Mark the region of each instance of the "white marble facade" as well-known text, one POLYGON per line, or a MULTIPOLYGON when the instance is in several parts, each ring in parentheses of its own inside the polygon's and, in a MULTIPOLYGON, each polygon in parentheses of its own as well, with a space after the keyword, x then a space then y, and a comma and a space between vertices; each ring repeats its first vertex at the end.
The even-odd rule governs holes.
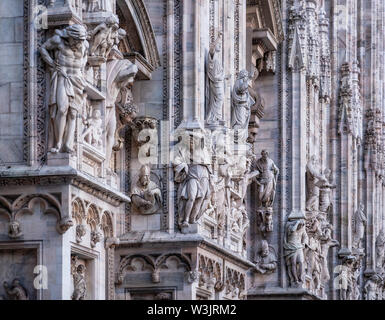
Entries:
POLYGON ((0 0, 0 299, 127 300, 302 299, 385 300, 385 211, 384 153, 385 149, 384 103, 385 3, 380 0, 282 0, 0 0))

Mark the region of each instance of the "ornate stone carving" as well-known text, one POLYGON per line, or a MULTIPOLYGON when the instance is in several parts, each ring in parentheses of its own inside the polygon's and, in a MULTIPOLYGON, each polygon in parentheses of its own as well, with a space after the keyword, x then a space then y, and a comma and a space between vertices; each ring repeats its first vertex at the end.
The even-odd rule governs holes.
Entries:
POLYGON ((9 300, 29 300, 27 290, 21 285, 20 280, 16 278, 16 279, 13 280, 11 285, 9 285, 5 280, 3 283, 4 288, 9 300))
POLYGON ((161 191, 158 185, 150 179, 151 171, 150 167, 147 165, 143 165, 140 170, 139 178, 136 184, 133 188, 131 192, 131 198, 132 202, 140 213, 146 215, 157 213, 161 207, 162 203, 162 198, 161 191))
POLYGON ((320 196, 319 187, 326 184, 328 182, 325 177, 321 173, 318 164, 318 160, 316 156, 312 156, 306 167, 306 210, 311 212, 319 210, 319 200, 320 196))
POLYGON ((42 214, 54 214, 57 218, 56 230, 61 234, 66 232, 73 224, 72 220, 67 216, 62 218, 61 205, 54 195, 46 193, 38 193, 34 194, 24 194, 20 195, 12 202, 4 197, 0 196, 0 214, 4 214, 9 218, 8 233, 9 238, 19 238, 22 234, 20 222, 20 217, 24 214, 34 214, 33 205, 39 203, 42 214))
POLYGON ((249 73, 245 70, 241 70, 238 75, 235 83, 233 88, 232 97, 232 112, 231 125, 233 129, 237 130, 238 134, 238 140, 239 144, 244 144, 248 137, 248 128, 250 117, 251 111, 251 107, 255 102, 250 95, 248 90, 249 86, 249 73))
POLYGON ((15 239, 20 237, 24 234, 22 232, 20 223, 16 220, 15 221, 14 219, 10 221, 8 231, 8 236, 11 238, 15 239))
POLYGON ((99 149, 102 148, 103 138, 103 131, 101 114, 100 110, 95 108, 94 110, 93 108, 92 114, 86 119, 83 122, 85 126, 82 136, 84 137, 84 141, 93 146, 99 149))
POLYGON ((202 148, 202 140, 204 140, 205 135, 203 131, 187 131, 179 144, 177 144, 174 150, 173 166, 175 174, 174 178, 175 182, 179 184, 177 197, 178 201, 178 212, 179 216, 178 221, 180 227, 182 231, 190 225, 197 222, 206 209, 210 201, 211 197, 210 178, 211 170, 210 166, 211 160, 209 153, 205 145, 202 148), (192 147, 193 153, 190 159, 190 144, 192 147))
POLYGON ((285 226, 284 242, 283 244, 285 260, 287 268, 290 284, 290 286, 297 286, 304 282, 305 270, 305 262, 304 249, 308 242, 308 236, 306 232, 306 223, 304 215, 297 212, 292 212, 289 216, 285 226))
POLYGON ((86 273, 86 269, 85 265, 81 264, 78 264, 78 261, 77 256, 73 256, 71 261, 72 265, 72 273, 74 285, 74 290, 72 296, 72 300, 85 300, 86 298, 87 292, 86 273))
POLYGON ((275 198, 276 188, 279 171, 273 160, 269 158, 269 154, 266 150, 262 150, 261 154, 261 158, 256 161, 255 165, 256 169, 260 172, 256 179, 257 186, 258 192, 258 207, 268 210, 268 208, 272 208, 273 203, 275 198))
POLYGON ((358 281, 360 273, 361 259, 354 255, 348 255, 343 258, 342 263, 342 268, 338 268, 339 273, 341 271, 340 278, 342 281, 340 284, 340 300, 359 300, 360 296, 360 293, 358 281))
POLYGON ((364 300, 377 300, 381 299, 379 296, 379 289, 381 289, 381 292, 381 297, 382 295, 382 290, 381 288, 382 286, 383 279, 380 275, 375 273, 376 274, 371 275, 369 279, 366 282, 363 289, 363 296, 364 300))
POLYGON ((132 83, 138 71, 138 67, 127 60, 112 60, 107 63, 107 92, 106 105, 107 109, 106 114, 106 160, 107 166, 110 162, 111 156, 113 148, 116 149, 121 147, 121 143, 119 143, 119 139, 116 139, 117 129, 117 110, 120 121, 130 121, 132 113, 128 111, 131 110, 132 100, 130 97, 128 88, 132 83), (126 111, 123 114, 121 111, 122 109, 126 111))
POLYGON ((367 219, 364 211, 364 207, 363 203, 360 203, 359 207, 356 211, 353 218, 353 248, 357 249, 358 250, 363 250, 362 247, 362 242, 364 238, 367 221, 367 219))
POLYGON ((206 120, 208 124, 218 124, 219 121, 223 120, 223 115, 224 87, 224 72, 222 62, 222 54, 221 50, 222 46, 222 33, 219 33, 218 38, 210 45, 210 49, 208 54, 207 69, 207 83, 206 96, 208 100, 207 105, 207 109, 206 120))
POLYGON ((266 240, 262 240, 261 244, 261 248, 257 254, 255 261, 255 270, 257 273, 264 274, 269 274, 275 272, 275 271, 277 267, 277 256, 275 251, 273 247, 269 245, 267 241, 266 240))
POLYGON ((191 270, 191 261, 186 255, 177 253, 169 253, 160 255, 159 254, 149 255, 135 254, 126 256, 121 259, 119 264, 118 269, 116 276, 116 284, 122 284, 124 280, 125 275, 129 272, 146 271, 150 271, 152 281, 156 283, 160 281, 160 273, 162 269, 167 269, 175 271, 184 269, 183 270, 187 272, 191 270))
POLYGON ((91 39, 90 52, 90 56, 97 56, 106 59, 110 50, 115 43, 115 33, 119 28, 119 21, 115 15, 111 15, 103 22, 96 26, 93 30, 88 33, 89 38, 91 39))
POLYGON ((55 30, 55 35, 46 41, 39 50, 43 59, 51 69, 51 82, 49 104, 49 146, 52 153, 63 152, 73 153, 73 148, 76 116, 78 112, 81 112, 84 104, 84 90, 86 86, 84 75, 84 70, 87 60, 88 43, 86 40, 86 29, 83 25, 74 24, 62 30, 55 30))
POLYGON ((336 186, 333 182, 333 175, 330 169, 325 169, 324 172, 323 177, 324 175, 325 180, 320 181, 320 185, 319 196, 320 194, 319 203, 319 211, 326 213, 331 213, 332 199, 332 190, 336 188, 336 186))
POLYGON ((81 224, 80 224, 76 226, 76 242, 79 243, 83 240, 82 239, 86 234, 86 229, 85 225, 81 224))
POLYGON ((381 229, 376 239, 376 268, 377 268, 382 271, 384 271, 384 265, 385 259, 384 261, 385 255, 385 234, 383 229, 381 229))

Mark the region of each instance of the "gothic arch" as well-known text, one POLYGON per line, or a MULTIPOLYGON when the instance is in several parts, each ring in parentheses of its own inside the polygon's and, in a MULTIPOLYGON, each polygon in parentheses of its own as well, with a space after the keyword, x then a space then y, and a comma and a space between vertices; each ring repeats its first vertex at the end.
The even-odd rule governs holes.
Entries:
POLYGON ((154 69, 160 66, 160 58, 156 43, 155 36, 146 7, 143 0, 117 0, 116 12, 119 18, 121 28, 125 29, 127 33, 127 38, 122 42, 126 49, 123 49, 123 53, 130 54, 135 54, 139 53, 151 66, 154 69))

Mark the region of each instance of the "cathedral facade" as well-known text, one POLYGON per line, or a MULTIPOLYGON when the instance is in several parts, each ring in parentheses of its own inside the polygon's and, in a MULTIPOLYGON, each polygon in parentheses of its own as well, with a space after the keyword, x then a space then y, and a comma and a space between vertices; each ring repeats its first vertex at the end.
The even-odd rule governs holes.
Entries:
POLYGON ((255 300, 268 299, 351 300, 385 300, 385 1, 379 0, 0 0, 0 300, 255 300))

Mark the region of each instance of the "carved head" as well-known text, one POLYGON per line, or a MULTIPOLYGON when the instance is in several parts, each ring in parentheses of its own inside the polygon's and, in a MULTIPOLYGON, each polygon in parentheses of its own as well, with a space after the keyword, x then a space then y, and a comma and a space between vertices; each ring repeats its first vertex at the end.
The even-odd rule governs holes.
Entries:
POLYGON ((311 157, 310 161, 315 167, 318 163, 318 160, 316 156, 314 155, 312 156, 311 157))
POLYGON ((69 45, 72 49, 78 49, 80 48, 87 37, 87 30, 83 25, 77 24, 76 24, 68 26, 65 30, 65 36, 63 37, 67 38, 69 45))
POLYGON ((12 281, 12 286, 17 287, 15 286, 20 286, 20 280, 16 278, 12 281))
POLYGON ((79 264, 76 269, 78 274, 82 274, 81 275, 85 273, 86 269, 86 267, 84 265, 80 264, 79 264))
POLYGON ((114 16, 112 15, 106 19, 105 22, 108 27, 110 27, 116 24, 119 24, 119 20, 114 16))
POLYGON ((100 118, 101 120, 101 113, 99 109, 94 109, 92 115, 93 119, 99 120, 100 118))
POLYGON ((151 171, 149 166, 147 165, 143 165, 140 170, 140 174, 139 179, 140 184, 144 187, 147 187, 150 181, 150 173, 151 171))
POLYGON ((19 235, 20 231, 21 233, 20 226, 20 225, 18 221, 14 220, 9 223, 9 235, 14 237, 19 235))
POLYGON ((261 257, 267 257, 269 253, 269 246, 267 241, 266 240, 262 240, 261 244, 261 248, 260 253, 261 257))
POLYGON ((249 75, 247 70, 244 69, 240 71, 237 77, 236 83, 235 86, 237 92, 241 92, 243 93, 247 91, 249 86, 249 75))
POLYGON ((261 155, 263 160, 267 160, 269 156, 269 152, 266 150, 262 150, 261 155))
POLYGON ((127 34, 125 30, 121 28, 119 28, 118 31, 118 37, 120 40, 124 38, 124 36, 125 38, 127 34))

